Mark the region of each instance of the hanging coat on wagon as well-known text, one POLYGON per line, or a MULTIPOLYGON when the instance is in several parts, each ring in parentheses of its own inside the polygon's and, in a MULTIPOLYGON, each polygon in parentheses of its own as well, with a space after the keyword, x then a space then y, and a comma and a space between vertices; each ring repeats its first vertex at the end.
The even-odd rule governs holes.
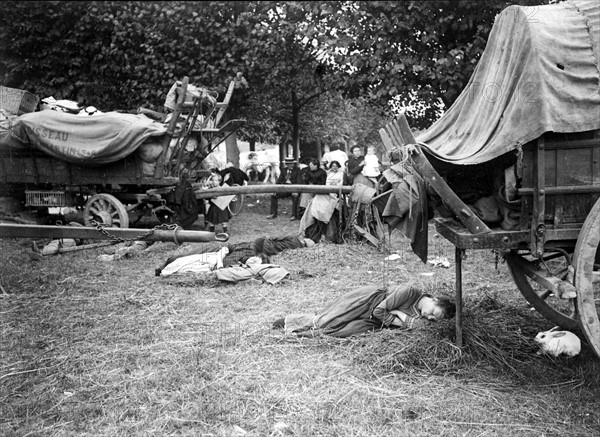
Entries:
POLYGON ((198 218, 199 214, 199 204, 196 198, 193 187, 188 178, 187 172, 181 175, 181 182, 176 187, 173 194, 173 202, 175 205, 176 220, 177 224, 187 230, 198 218))

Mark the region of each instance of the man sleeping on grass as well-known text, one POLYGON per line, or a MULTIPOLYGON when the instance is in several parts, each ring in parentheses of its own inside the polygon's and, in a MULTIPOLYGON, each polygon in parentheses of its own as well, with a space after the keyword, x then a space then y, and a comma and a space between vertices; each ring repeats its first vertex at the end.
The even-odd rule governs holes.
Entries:
POLYGON ((196 245, 178 253, 170 256, 155 270, 155 275, 163 277, 175 274, 200 273, 214 273, 219 280, 230 282, 239 282, 257 277, 271 284, 279 282, 290 273, 282 267, 271 263, 269 257, 289 249, 295 249, 314 246, 314 241, 296 236, 284 236, 280 237, 260 237, 250 242, 246 242, 224 245, 217 243, 196 245))
POLYGON ((387 327, 404 327, 410 329, 424 324, 430 321, 453 318, 456 312, 455 304, 449 299, 444 297, 436 298, 421 291, 418 287, 411 285, 402 285, 390 290, 374 286, 364 286, 356 289, 337 298, 328 305, 318 315, 305 313, 291 314, 274 322, 273 329, 284 328, 286 335, 294 335, 302 337, 314 337, 322 335, 328 335, 336 337, 347 337, 387 327))

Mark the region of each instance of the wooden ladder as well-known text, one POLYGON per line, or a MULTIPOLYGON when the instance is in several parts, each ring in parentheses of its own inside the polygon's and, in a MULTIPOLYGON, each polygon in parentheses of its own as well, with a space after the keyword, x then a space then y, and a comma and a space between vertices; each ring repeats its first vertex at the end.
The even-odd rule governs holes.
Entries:
POLYGON ((200 155, 202 159, 216 149, 218 145, 244 125, 245 120, 231 120, 221 125, 221 121, 228 107, 235 88, 235 81, 231 80, 223 101, 217 102, 204 119, 199 130, 195 129, 199 115, 203 115, 203 101, 201 95, 195 97, 191 103, 186 103, 185 100, 189 81, 188 77, 184 77, 179 88, 174 110, 162 143, 162 151, 156 166, 154 177, 159 179, 164 177, 166 172, 167 177, 175 169, 177 174, 172 176, 179 176, 179 170, 184 151, 192 134, 196 133, 207 141, 206 147, 193 153, 200 155), (178 122, 184 110, 188 110, 185 125, 185 133, 179 137, 172 154, 167 161, 168 150, 178 122))

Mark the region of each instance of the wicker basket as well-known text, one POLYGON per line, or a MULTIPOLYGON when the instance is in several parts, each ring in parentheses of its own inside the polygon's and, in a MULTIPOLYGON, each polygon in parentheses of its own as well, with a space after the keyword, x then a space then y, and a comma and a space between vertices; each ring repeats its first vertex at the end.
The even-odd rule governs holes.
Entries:
POLYGON ((0 108, 5 110, 10 113, 19 116, 25 113, 35 112, 39 101, 38 97, 24 90, 23 90, 0 86, 0 108))

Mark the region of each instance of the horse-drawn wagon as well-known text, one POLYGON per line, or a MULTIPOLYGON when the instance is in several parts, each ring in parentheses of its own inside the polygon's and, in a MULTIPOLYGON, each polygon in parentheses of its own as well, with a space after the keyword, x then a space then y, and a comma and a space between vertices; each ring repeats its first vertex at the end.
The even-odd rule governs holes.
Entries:
POLYGON ((231 81, 225 95, 218 102, 218 93, 189 84, 187 77, 175 84, 169 93, 171 100, 166 113, 159 113, 142 108, 135 114, 112 112, 83 116, 59 111, 45 110, 23 114, 4 120, 3 131, 0 140, 0 170, 1 196, 14 199, 24 206, 38 209, 72 207, 83 209, 85 223, 127 228, 130 222, 146 215, 153 215, 162 223, 177 221, 177 200, 172 196, 183 172, 199 178, 208 173, 203 161, 218 145, 244 124, 243 120, 226 120, 224 115, 236 86, 236 80, 231 81))
POLYGON ((600 356, 600 98, 600 6, 595 2, 572 1, 534 8, 510 7, 497 18, 484 53, 466 89, 443 117, 415 139, 403 114, 379 131, 387 148, 401 154, 406 161, 396 164, 398 171, 415 175, 423 182, 428 200, 436 205, 435 225, 437 232, 455 245, 457 320, 457 343, 461 344, 462 260, 466 249, 492 249, 503 257, 519 290, 533 307, 554 323, 568 329, 581 329, 592 349, 600 356), (530 21, 532 12, 537 20, 530 21))

